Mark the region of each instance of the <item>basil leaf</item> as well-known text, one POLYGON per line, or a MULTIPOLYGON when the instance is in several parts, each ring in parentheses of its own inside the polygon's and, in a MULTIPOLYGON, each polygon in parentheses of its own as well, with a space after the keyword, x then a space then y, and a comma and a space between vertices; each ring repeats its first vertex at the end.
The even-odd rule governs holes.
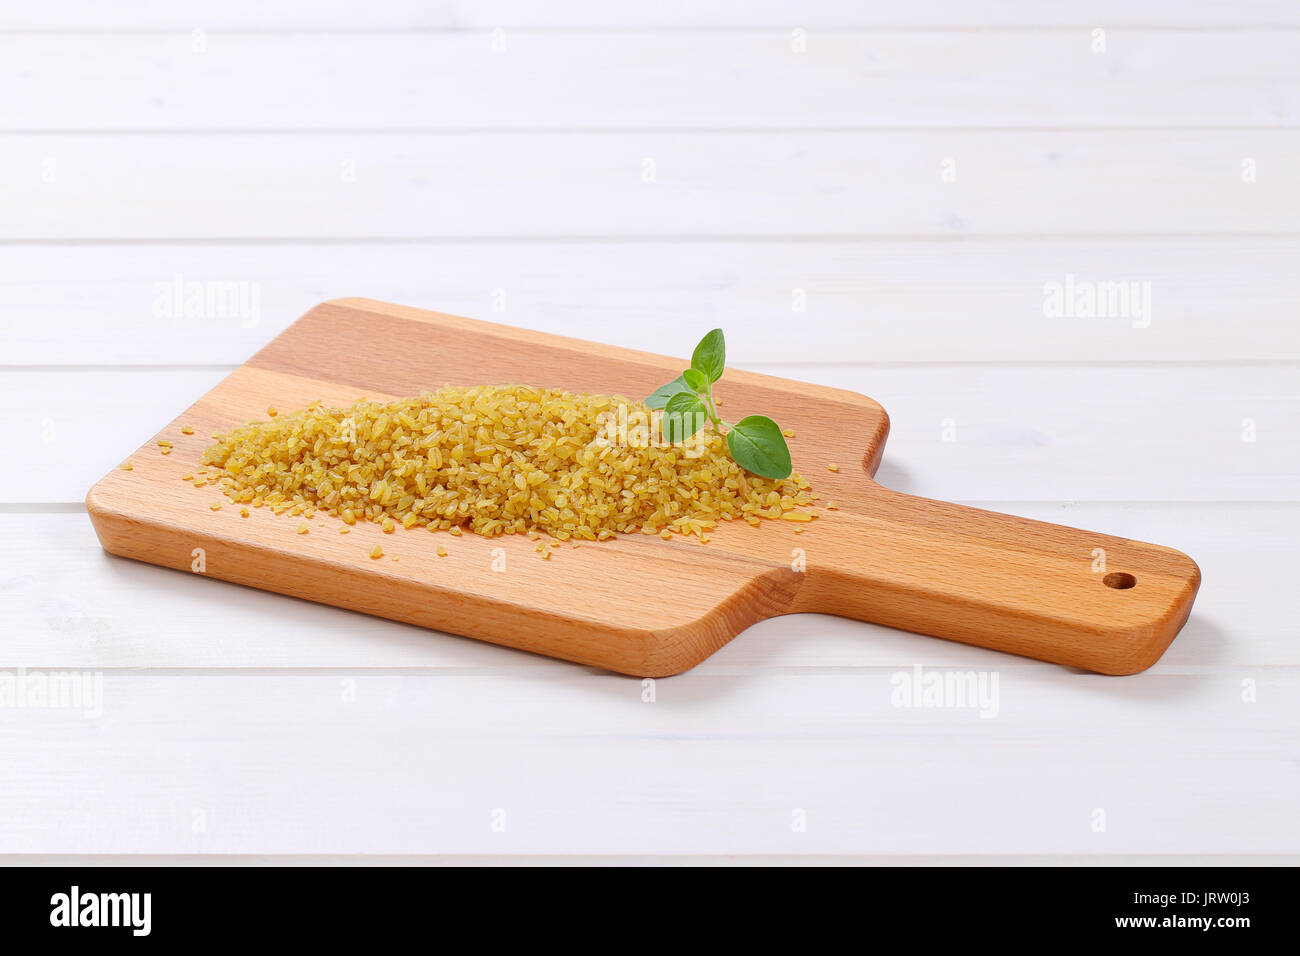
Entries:
POLYGON ((697 393, 701 393, 706 391, 709 384, 709 380, 705 374, 696 368, 690 368, 683 372, 682 377, 686 385, 692 390, 697 393))
POLYGON ((691 389, 680 375, 678 378, 669 383, 658 388, 645 399, 644 403, 649 409, 656 410, 665 408, 670 398, 679 393, 690 393, 691 389))
POLYGON ((788 477, 792 470, 791 456, 787 445, 779 427, 773 420, 764 416, 749 416, 737 423, 726 435, 728 447, 734 460, 748 471, 767 478, 780 479, 788 477))
POLYGON ((662 435, 670 443, 680 443, 695 434, 707 422, 707 413, 704 405, 697 396, 689 392, 679 392, 671 397, 665 408, 662 423, 662 435))
POLYGON ((709 382, 716 382, 721 378, 725 367, 725 341, 722 329, 714 329, 705 335, 695 349, 692 356, 692 367, 707 376, 709 382))

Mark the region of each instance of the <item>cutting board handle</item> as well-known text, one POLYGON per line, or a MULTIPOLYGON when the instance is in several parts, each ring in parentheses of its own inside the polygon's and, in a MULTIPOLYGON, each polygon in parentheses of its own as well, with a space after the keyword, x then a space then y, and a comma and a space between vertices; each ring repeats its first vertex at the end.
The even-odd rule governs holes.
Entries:
POLYGON ((860 511, 824 514, 818 531, 831 531, 828 544, 815 544, 822 535, 807 535, 806 608, 891 626, 1108 674, 1133 674, 1154 664, 1186 621, 1200 582, 1200 569, 1188 556, 1170 548, 913 496, 876 486, 860 511))

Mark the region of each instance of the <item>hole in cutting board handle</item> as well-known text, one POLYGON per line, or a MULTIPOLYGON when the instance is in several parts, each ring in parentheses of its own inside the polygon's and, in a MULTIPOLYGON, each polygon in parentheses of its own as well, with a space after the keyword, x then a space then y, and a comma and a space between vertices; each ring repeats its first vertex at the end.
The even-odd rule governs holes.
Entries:
POLYGON ((1121 590, 1134 588, 1138 581, 1135 576, 1126 572, 1112 572, 1105 575, 1102 582, 1108 587, 1121 590))

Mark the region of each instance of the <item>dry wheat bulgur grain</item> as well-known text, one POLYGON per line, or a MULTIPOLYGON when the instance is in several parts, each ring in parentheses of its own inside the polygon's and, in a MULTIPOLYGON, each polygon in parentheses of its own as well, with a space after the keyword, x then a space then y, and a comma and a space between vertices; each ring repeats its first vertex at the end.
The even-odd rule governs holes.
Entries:
POLYGON ((185 425, 187 426, 182 426, 181 430, 182 434, 187 435, 194 435, 194 430, 191 426, 185 425))
POLYGON ((208 479, 235 502, 266 506, 278 514, 319 510, 350 523, 371 520, 384 528, 424 526, 458 535, 463 528, 489 537, 517 533, 560 540, 605 540, 636 531, 704 536, 721 520, 743 519, 755 525, 765 518, 811 519, 797 511, 814 503, 808 483, 796 474, 781 480, 763 479, 742 469, 728 456, 724 438, 710 428, 700 433, 693 449, 663 445, 627 446, 611 440, 607 420, 624 404, 630 413, 650 414, 642 405, 619 398, 521 386, 450 387, 387 403, 360 400, 349 408, 313 407, 266 422, 254 422, 219 435, 202 460, 215 473, 208 479))
POLYGON ((827 467, 828 471, 837 473, 839 470, 838 464, 834 463, 828 463, 827 467))
POLYGON ((383 555, 382 546, 376 545, 370 550, 370 558, 375 559, 380 559, 383 555))

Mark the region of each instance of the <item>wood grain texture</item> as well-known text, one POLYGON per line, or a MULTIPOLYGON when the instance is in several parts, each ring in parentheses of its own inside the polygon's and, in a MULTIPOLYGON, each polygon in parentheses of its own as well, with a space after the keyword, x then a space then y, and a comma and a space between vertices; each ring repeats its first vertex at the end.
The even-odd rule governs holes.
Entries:
POLYGON ((12 78, 0 88, 0 115, 12 130, 272 130, 769 128, 1083 127, 1286 126, 1300 108, 1300 66, 1289 30, 1110 30, 1105 53, 1093 53, 1091 23, 1078 30, 809 31, 806 44, 792 44, 792 28, 779 30, 545 31, 512 33, 495 43, 491 31, 384 33, 211 34, 196 44, 193 31, 121 34, 26 33, 0 36, 0 57, 12 78))
MULTIPOLYGON (((6 365, 237 364, 317 302, 348 294, 360 275, 374 297, 649 351, 699 335, 701 328, 726 325, 733 365, 749 369, 765 363, 959 363, 1300 361, 1300 330, 1287 289, 1300 256, 1300 239, 1273 237, 1035 238, 743 240, 405 241, 14 244, 4 248, 6 268, 0 276, 0 326, 5 327, 6 365), (1152 312, 1147 328, 1130 317, 1055 319, 1044 316, 1044 285, 1066 276, 1150 283, 1152 312), (178 276, 182 283, 246 283, 248 311, 160 308, 159 295, 174 287, 178 276), (810 333, 793 342, 785 332, 792 316, 810 333), (825 341, 836 342, 835 356, 826 356, 825 341)), ((1237 383, 1224 384, 1205 397, 1236 392, 1237 383)), ((162 234, 190 225, 159 220, 162 234)), ((1204 391, 1189 389, 1181 403, 1204 391)), ((1092 401, 1110 391, 1091 390, 1092 401)))
POLYGON ((898 707, 893 670, 707 675, 699 671, 659 684, 656 703, 643 703, 641 682, 569 667, 557 671, 451 677, 335 671, 277 675, 222 672, 106 674, 99 720, 70 709, 11 709, 0 724, 0 756, 17 769, 0 789, 0 853, 253 853, 454 854, 655 853, 1090 854, 1099 862, 1119 853, 1300 854, 1295 810, 1300 791, 1293 758, 1300 673, 1284 667, 1257 673, 1259 702, 1242 703, 1238 673, 1167 676, 1156 671, 1119 681, 1047 667, 1002 673, 998 716, 986 718, 974 709, 898 707), (791 808, 807 810, 808 832, 791 832, 791 808), (1090 827, 1094 807, 1107 808, 1107 831, 1090 827), (508 811, 508 831, 491 828, 494 807, 508 811), (202 832, 193 827, 195 807, 207 818, 202 832))
POLYGON ((1187 618, 1201 575, 1192 560, 1172 549, 903 495, 874 483, 890 422, 878 403, 854 393, 738 371, 728 373, 724 395, 729 407, 763 409, 795 431, 794 459, 824 497, 841 503, 797 535, 792 524, 724 525, 707 545, 637 536, 557 552, 551 562, 540 561, 527 538, 434 537, 419 529, 387 537, 371 525, 339 536, 336 522, 320 517, 309 535, 294 534, 297 521, 256 510, 246 520, 214 491, 194 490, 179 479, 198 462, 210 432, 264 416, 268 403, 288 410, 321 398, 329 405, 411 394, 444 384, 525 382, 580 391, 640 395, 677 373, 679 360, 365 300, 335 300, 308 313, 155 437, 175 442, 175 452, 162 457, 153 441, 132 456, 134 470, 110 472, 87 496, 87 508, 106 550, 179 569, 190 569, 199 548, 210 576, 640 676, 665 676, 689 669, 757 620, 790 612, 825 611, 1106 673, 1130 674, 1154 664, 1187 618), (1136 575, 1136 588, 1107 588, 1095 565, 1100 548, 1109 571, 1136 575), (376 542, 388 553, 377 562, 367 556, 376 542), (506 572, 492 571, 493 557, 505 555, 506 572), (451 555, 441 560, 433 550, 446 541, 451 555))
POLYGON ((752 0, 740 5, 731 0, 660 0, 654 4, 602 3, 591 0, 553 0, 542 7, 530 0, 383 0, 362 5, 349 0, 318 0, 310 4, 268 4, 259 0, 174 0, 136 4, 123 8, 91 0, 65 0, 57 4, 12 4, 0 10, 0 28, 8 30, 191 31, 198 25, 209 31, 303 32, 336 30, 401 31, 523 29, 643 29, 722 28, 788 30, 795 26, 840 30, 853 27, 904 28, 1061 27, 1086 30, 1099 23, 1107 27, 1196 26, 1250 27, 1300 25, 1300 9, 1284 0, 1183 0, 1177 3, 1135 5, 1127 0, 1089 0, 1085 2, 1026 3, 1021 0, 984 0, 955 4, 947 0, 807 0, 752 0))
MULTIPOLYGON (((1295 236, 1300 222, 1300 185, 1285 171, 1300 167, 1300 131, 1292 128, 1083 130, 1030 128, 989 130, 701 131, 670 130, 399 132, 25 133, 6 134, 0 156, 0 178, 16 191, 0 195, 0 240, 327 239, 734 237, 913 237, 1236 234, 1295 236), (115 191, 121 182, 148 182, 133 202, 124 205, 115 191), (1242 182, 1245 159, 1255 164, 1257 181, 1242 182), (941 178, 949 158, 956 181, 941 178)), ((1064 262, 1045 278, 1087 267, 1064 262)), ((1110 278, 1148 267, 1136 259, 1110 278)), ((529 261, 501 257, 501 270, 529 261)))

